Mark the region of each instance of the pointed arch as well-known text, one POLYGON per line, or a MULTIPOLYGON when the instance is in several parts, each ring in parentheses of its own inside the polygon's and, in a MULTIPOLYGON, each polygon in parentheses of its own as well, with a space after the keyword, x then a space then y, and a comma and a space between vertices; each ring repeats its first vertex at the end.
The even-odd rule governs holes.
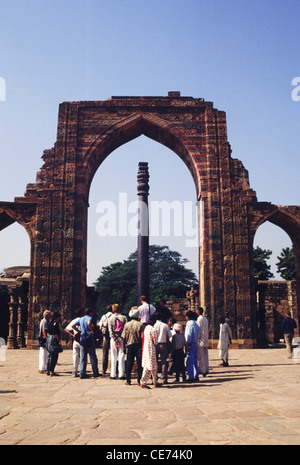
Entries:
POLYGON ((137 112, 123 119, 110 127, 97 137, 87 150, 83 160, 83 171, 88 177, 84 179, 89 187, 95 174, 100 165, 110 153, 122 145, 142 135, 144 135, 155 141, 164 145, 178 155, 187 166, 193 178, 198 198, 200 191, 200 182, 199 169, 195 164, 195 162, 188 149, 183 142, 183 135, 180 129, 174 130, 170 123, 162 118, 149 113, 137 112))

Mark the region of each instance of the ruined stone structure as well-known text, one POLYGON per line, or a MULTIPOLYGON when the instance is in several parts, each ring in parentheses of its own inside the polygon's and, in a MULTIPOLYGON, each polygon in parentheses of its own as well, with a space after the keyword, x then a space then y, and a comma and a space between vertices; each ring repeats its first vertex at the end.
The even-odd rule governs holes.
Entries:
MULTIPOLYGON (((256 194, 249 186, 248 175, 241 161, 231 157, 231 148, 227 139, 226 114, 214 108, 212 103, 201 98, 181 97, 179 92, 170 92, 167 97, 113 97, 105 101, 73 102, 64 102, 59 107, 57 138, 53 148, 44 152, 43 157, 44 164, 38 172, 35 183, 28 185, 24 197, 16 198, 14 202, 0 202, 0 230, 16 221, 26 228, 31 242, 31 278, 29 284, 28 323, 28 344, 37 337, 38 326, 43 310, 48 307, 59 308, 63 314, 63 321, 69 321, 77 309, 85 305, 87 292, 86 282, 87 218, 90 185, 97 170, 105 158, 118 147, 141 135, 145 135, 171 149, 184 161, 192 176, 196 187, 197 197, 203 208, 203 239, 199 247, 199 298, 209 317, 213 330, 212 337, 217 338, 220 314, 226 314, 234 334, 251 347, 257 343, 257 317, 255 289, 252 268, 252 248, 255 232, 262 223, 269 221, 281 227, 287 232, 293 244, 296 257, 297 289, 298 303, 300 292, 300 206, 284 207, 257 201, 256 194)), ((298 307, 294 318, 299 322, 298 307)))
POLYGON ((291 311, 292 315, 297 315, 298 303, 297 305, 296 285, 296 281, 258 281, 257 288, 257 299, 258 321, 258 340, 261 346, 280 342, 283 337, 281 325, 287 311, 291 311))
POLYGON ((7 291, 4 295, 2 293, 0 301, 1 306, 0 319, 0 337, 3 337, 7 342, 7 347, 11 349, 26 347, 26 340, 28 313, 28 294, 30 274, 30 267, 21 266, 19 267, 13 267, 5 269, 3 274, 0 275, 0 286, 7 291), (8 328, 8 334, 6 334, 6 328, 8 328))

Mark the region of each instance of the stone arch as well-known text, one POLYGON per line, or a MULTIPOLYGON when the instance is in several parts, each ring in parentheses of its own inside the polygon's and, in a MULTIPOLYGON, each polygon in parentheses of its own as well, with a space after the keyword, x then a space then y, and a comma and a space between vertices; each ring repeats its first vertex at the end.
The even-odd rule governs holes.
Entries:
POLYGON ((226 315, 233 330, 234 338, 240 338, 242 347, 256 345, 256 308, 253 299, 251 275, 251 249, 256 228, 265 220, 281 224, 291 237, 298 255, 300 248, 299 241, 300 207, 277 207, 269 203, 257 202, 256 193, 250 188, 248 174, 240 161, 231 157, 231 150, 227 137, 226 113, 213 108, 213 103, 200 98, 181 97, 179 92, 170 92, 167 97, 113 97, 104 101, 63 102, 59 107, 57 139, 52 149, 44 151, 42 158, 44 163, 37 174, 36 182, 28 185, 24 197, 17 198, 9 205, 0 204, 0 222, 7 223, 17 220, 26 227, 30 234, 32 247, 31 258, 31 283, 29 301, 29 317, 32 329, 28 339, 35 340, 38 330, 39 318, 45 308, 59 308, 63 315, 63 324, 71 319, 79 307, 85 306, 87 297, 86 270, 87 215, 89 191, 93 177, 102 162, 113 150, 142 134, 164 145, 177 154, 184 162, 192 175, 196 188, 197 196, 203 206, 203 241, 199 247, 200 293, 200 305, 205 308, 211 323, 211 339, 217 339, 220 315, 226 315))
MULTIPOLYGON (((300 208, 297 206, 287 206, 275 205, 264 203, 257 203, 256 208, 256 218, 252 225, 250 237, 251 237, 251 245, 253 245, 254 236, 259 227, 264 223, 269 222, 281 228, 289 237, 292 243, 294 249, 295 257, 296 285, 297 303, 297 307, 292 316, 296 319, 299 327, 300 307, 300 208)), ((251 268, 253 271, 253 264, 251 268)))
POLYGON ((194 181, 198 199, 201 191, 200 171, 197 167, 188 147, 183 144, 181 130, 174 131, 169 123, 158 116, 142 113, 134 113, 134 114, 124 118, 106 130, 96 138, 87 150, 83 160, 83 172, 88 175, 84 180, 85 184, 90 187, 93 177, 101 164, 110 153, 119 147, 142 135, 144 135, 155 141, 164 145, 178 155, 186 165, 191 174, 194 181))
POLYGON ((264 206, 259 210, 255 220, 252 224, 251 232, 252 244, 253 244, 254 235, 259 227, 264 223, 268 221, 273 224, 277 226, 287 233, 290 238, 292 243, 295 250, 296 262, 296 270, 300 271, 299 267, 300 263, 300 208, 297 206, 286 206, 274 205, 268 204, 266 209, 264 206))
POLYGON ((18 207, 12 203, 0 202, 0 231, 10 227, 15 224, 20 225, 21 232, 26 231, 27 241, 29 238, 29 259, 30 263, 24 267, 22 263, 18 263, 19 266, 10 267, 5 269, 5 273, 0 279, 0 283, 7 291, 7 296, 8 300, 6 304, 2 301, 1 306, 0 319, 3 326, 2 333, 7 341, 8 348, 16 348, 25 347, 26 343, 25 335, 29 325, 28 312, 28 299, 30 292, 30 271, 31 255, 34 249, 34 231, 32 225, 32 221, 35 209, 18 207))

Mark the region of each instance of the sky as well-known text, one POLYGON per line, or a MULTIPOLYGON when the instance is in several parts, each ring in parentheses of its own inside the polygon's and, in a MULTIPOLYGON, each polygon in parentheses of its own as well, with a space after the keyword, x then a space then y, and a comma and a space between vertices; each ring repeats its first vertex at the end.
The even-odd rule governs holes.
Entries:
MULTIPOLYGON (((56 140, 58 105, 64 101, 105 100, 112 96, 167 96, 169 91, 180 91, 182 95, 212 101, 216 109, 226 112, 228 136, 233 158, 239 158, 249 172, 250 186, 256 191, 258 200, 283 205, 299 205, 300 132, 299 127, 300 105, 300 68, 299 61, 300 39, 300 0, 30 0, 0 0, 0 201, 13 201, 15 197, 23 196, 28 183, 35 182, 36 173, 43 163, 41 159, 44 150, 52 148, 56 140)), ((174 152, 147 138, 142 136, 115 150, 100 166, 91 184, 88 232, 88 285, 93 284, 103 267, 117 261, 124 261, 136 248, 136 236, 102 237, 99 231, 103 201, 113 202, 118 207, 125 198, 129 205, 136 200, 136 178, 139 161, 148 161, 150 176, 150 201, 168 200, 194 203, 196 199, 195 187, 188 169, 174 152)), ((17 223, 0 232, 0 270, 12 266, 29 264, 30 249, 28 235, 17 223)), ((290 238, 279 227, 266 223, 257 230, 254 245, 272 250, 271 268, 275 276, 277 258, 283 247, 291 246, 290 238)), ((150 242, 168 246, 189 260, 188 267, 198 274, 197 246, 187 246, 187 237, 179 237, 173 236, 150 237, 150 242)))

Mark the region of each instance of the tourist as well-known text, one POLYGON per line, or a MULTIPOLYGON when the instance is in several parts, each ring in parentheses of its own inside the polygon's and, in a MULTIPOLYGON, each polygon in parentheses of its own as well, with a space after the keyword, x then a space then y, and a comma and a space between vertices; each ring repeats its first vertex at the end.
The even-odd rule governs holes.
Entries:
POLYGON ((39 373, 47 373, 47 355, 46 342, 47 338, 46 327, 47 323, 51 318, 51 314, 50 310, 45 310, 43 314, 43 318, 40 323, 39 330, 39 348, 40 346, 39 353, 39 373))
POLYGON ((171 331, 168 325, 161 321, 161 315, 158 311, 155 316, 156 316, 156 322, 154 327, 157 331, 157 337, 158 343, 156 347, 156 353, 157 363, 160 358, 161 368, 162 380, 165 385, 167 383, 168 369, 168 361, 169 349, 170 345, 169 342, 172 337, 171 331))
POLYGON ((198 337, 200 329, 198 325, 195 320, 196 320, 196 313, 190 310, 186 314, 186 318, 187 322, 185 332, 185 338, 188 345, 188 350, 186 358, 186 362, 188 377, 187 382, 195 382, 199 381, 199 372, 197 356, 197 351, 198 337))
POLYGON ((108 325, 109 329, 110 339, 111 363, 111 368, 110 379, 117 379, 117 361, 118 363, 118 375, 119 379, 125 379, 125 362, 124 343, 121 337, 122 332, 127 319, 121 312, 119 304, 113 304, 112 309, 113 315, 109 319, 108 325))
POLYGON ((157 331, 154 327, 156 320, 155 316, 151 315, 146 326, 144 330, 143 336, 142 357, 142 363, 143 371, 140 386, 144 388, 150 389, 150 387, 146 384, 151 375, 152 377, 154 387, 159 387, 162 385, 157 382, 157 370, 156 347, 158 341, 157 337, 158 337, 157 331))
MULTIPOLYGON (((176 324, 177 320, 173 317, 172 317, 170 318, 169 318, 167 323, 171 331, 173 337, 174 333, 175 335, 175 330, 173 329, 175 324, 176 324)), ((170 366, 168 370, 168 374, 171 375, 173 375, 174 371, 174 365, 173 356, 171 352, 169 355, 169 362, 170 366)))
POLYGON ((170 317, 172 318, 169 318, 167 323, 172 333, 173 336, 175 334, 175 330, 173 328, 177 321, 174 317, 170 317))
POLYGON ((92 321, 93 313, 94 315, 93 309, 87 308, 85 311, 85 316, 82 317, 72 326, 75 331, 78 327, 80 331, 80 379, 88 378, 86 371, 87 365, 87 357, 89 354, 90 364, 91 364, 94 378, 100 376, 98 369, 98 359, 96 353, 96 344, 94 336, 94 325, 92 321))
POLYGON ((148 324, 149 318, 151 315, 155 314, 156 310, 154 306, 150 304, 148 304, 146 300, 146 296, 141 296, 140 298, 141 306, 138 307, 140 321, 146 326, 148 324))
POLYGON ((77 317, 70 322, 65 329, 65 332, 70 335, 73 341, 72 345, 73 365, 72 377, 77 377, 78 375, 78 370, 80 358, 80 333, 79 329, 76 325, 80 318, 82 313, 82 311, 80 311, 77 317), (74 325, 75 327, 77 329, 74 329, 74 325))
POLYGON ((107 369, 108 365, 109 352, 110 348, 110 337, 109 333, 108 322, 109 318, 113 315, 112 310, 112 306, 108 305, 106 309, 107 311, 101 318, 99 324, 99 328, 102 334, 102 352, 103 350, 102 367, 103 369, 102 374, 106 374, 107 369))
POLYGON ((140 386, 140 382, 142 374, 142 341, 144 326, 139 320, 139 312, 137 307, 131 309, 129 313, 131 320, 125 324, 122 333, 122 338, 124 343, 124 347, 126 351, 126 385, 131 385, 131 377, 132 369, 134 364, 134 360, 136 360, 138 372, 137 381, 140 386))
POLYGON ((292 342, 294 335, 294 331, 297 327, 297 325, 295 321, 291 316, 291 312, 290 311, 286 311, 285 317, 282 322, 282 328, 283 330, 286 347, 288 354, 288 358, 291 358, 293 349, 292 346, 292 342))
POLYGON ((229 354, 229 349, 231 342, 232 336, 232 332, 230 327, 226 321, 224 316, 220 316, 220 323, 219 340, 217 348, 219 349, 219 355, 222 360, 222 361, 221 365, 225 367, 229 366, 228 362, 229 354))
POLYGON ((184 336, 182 333, 182 328, 180 324, 176 323, 173 326, 175 334, 172 336, 171 343, 171 350, 173 358, 174 363, 175 379, 178 383, 181 375, 182 377, 182 381, 186 383, 186 375, 185 362, 184 364, 185 358, 185 350, 187 353, 188 346, 184 336))
POLYGON ((162 321, 164 323, 168 323, 168 321, 172 316, 172 314, 168 307, 166 307, 166 301, 165 299, 161 299, 155 313, 156 315, 159 314, 160 316, 160 321, 162 321))
POLYGON ((199 371, 205 378, 209 372, 209 364, 208 347, 209 331, 209 327, 207 318, 203 315, 204 311, 202 307, 200 307, 196 310, 197 316, 198 314, 197 323, 200 328, 198 339, 198 357, 199 371))
POLYGON ((61 345, 60 336, 60 328, 61 314, 56 311, 51 314, 51 320, 48 320, 45 328, 47 335, 46 348, 48 353, 47 362, 47 374, 51 376, 57 376, 57 373, 54 372, 58 359, 59 353, 63 350, 61 345))

